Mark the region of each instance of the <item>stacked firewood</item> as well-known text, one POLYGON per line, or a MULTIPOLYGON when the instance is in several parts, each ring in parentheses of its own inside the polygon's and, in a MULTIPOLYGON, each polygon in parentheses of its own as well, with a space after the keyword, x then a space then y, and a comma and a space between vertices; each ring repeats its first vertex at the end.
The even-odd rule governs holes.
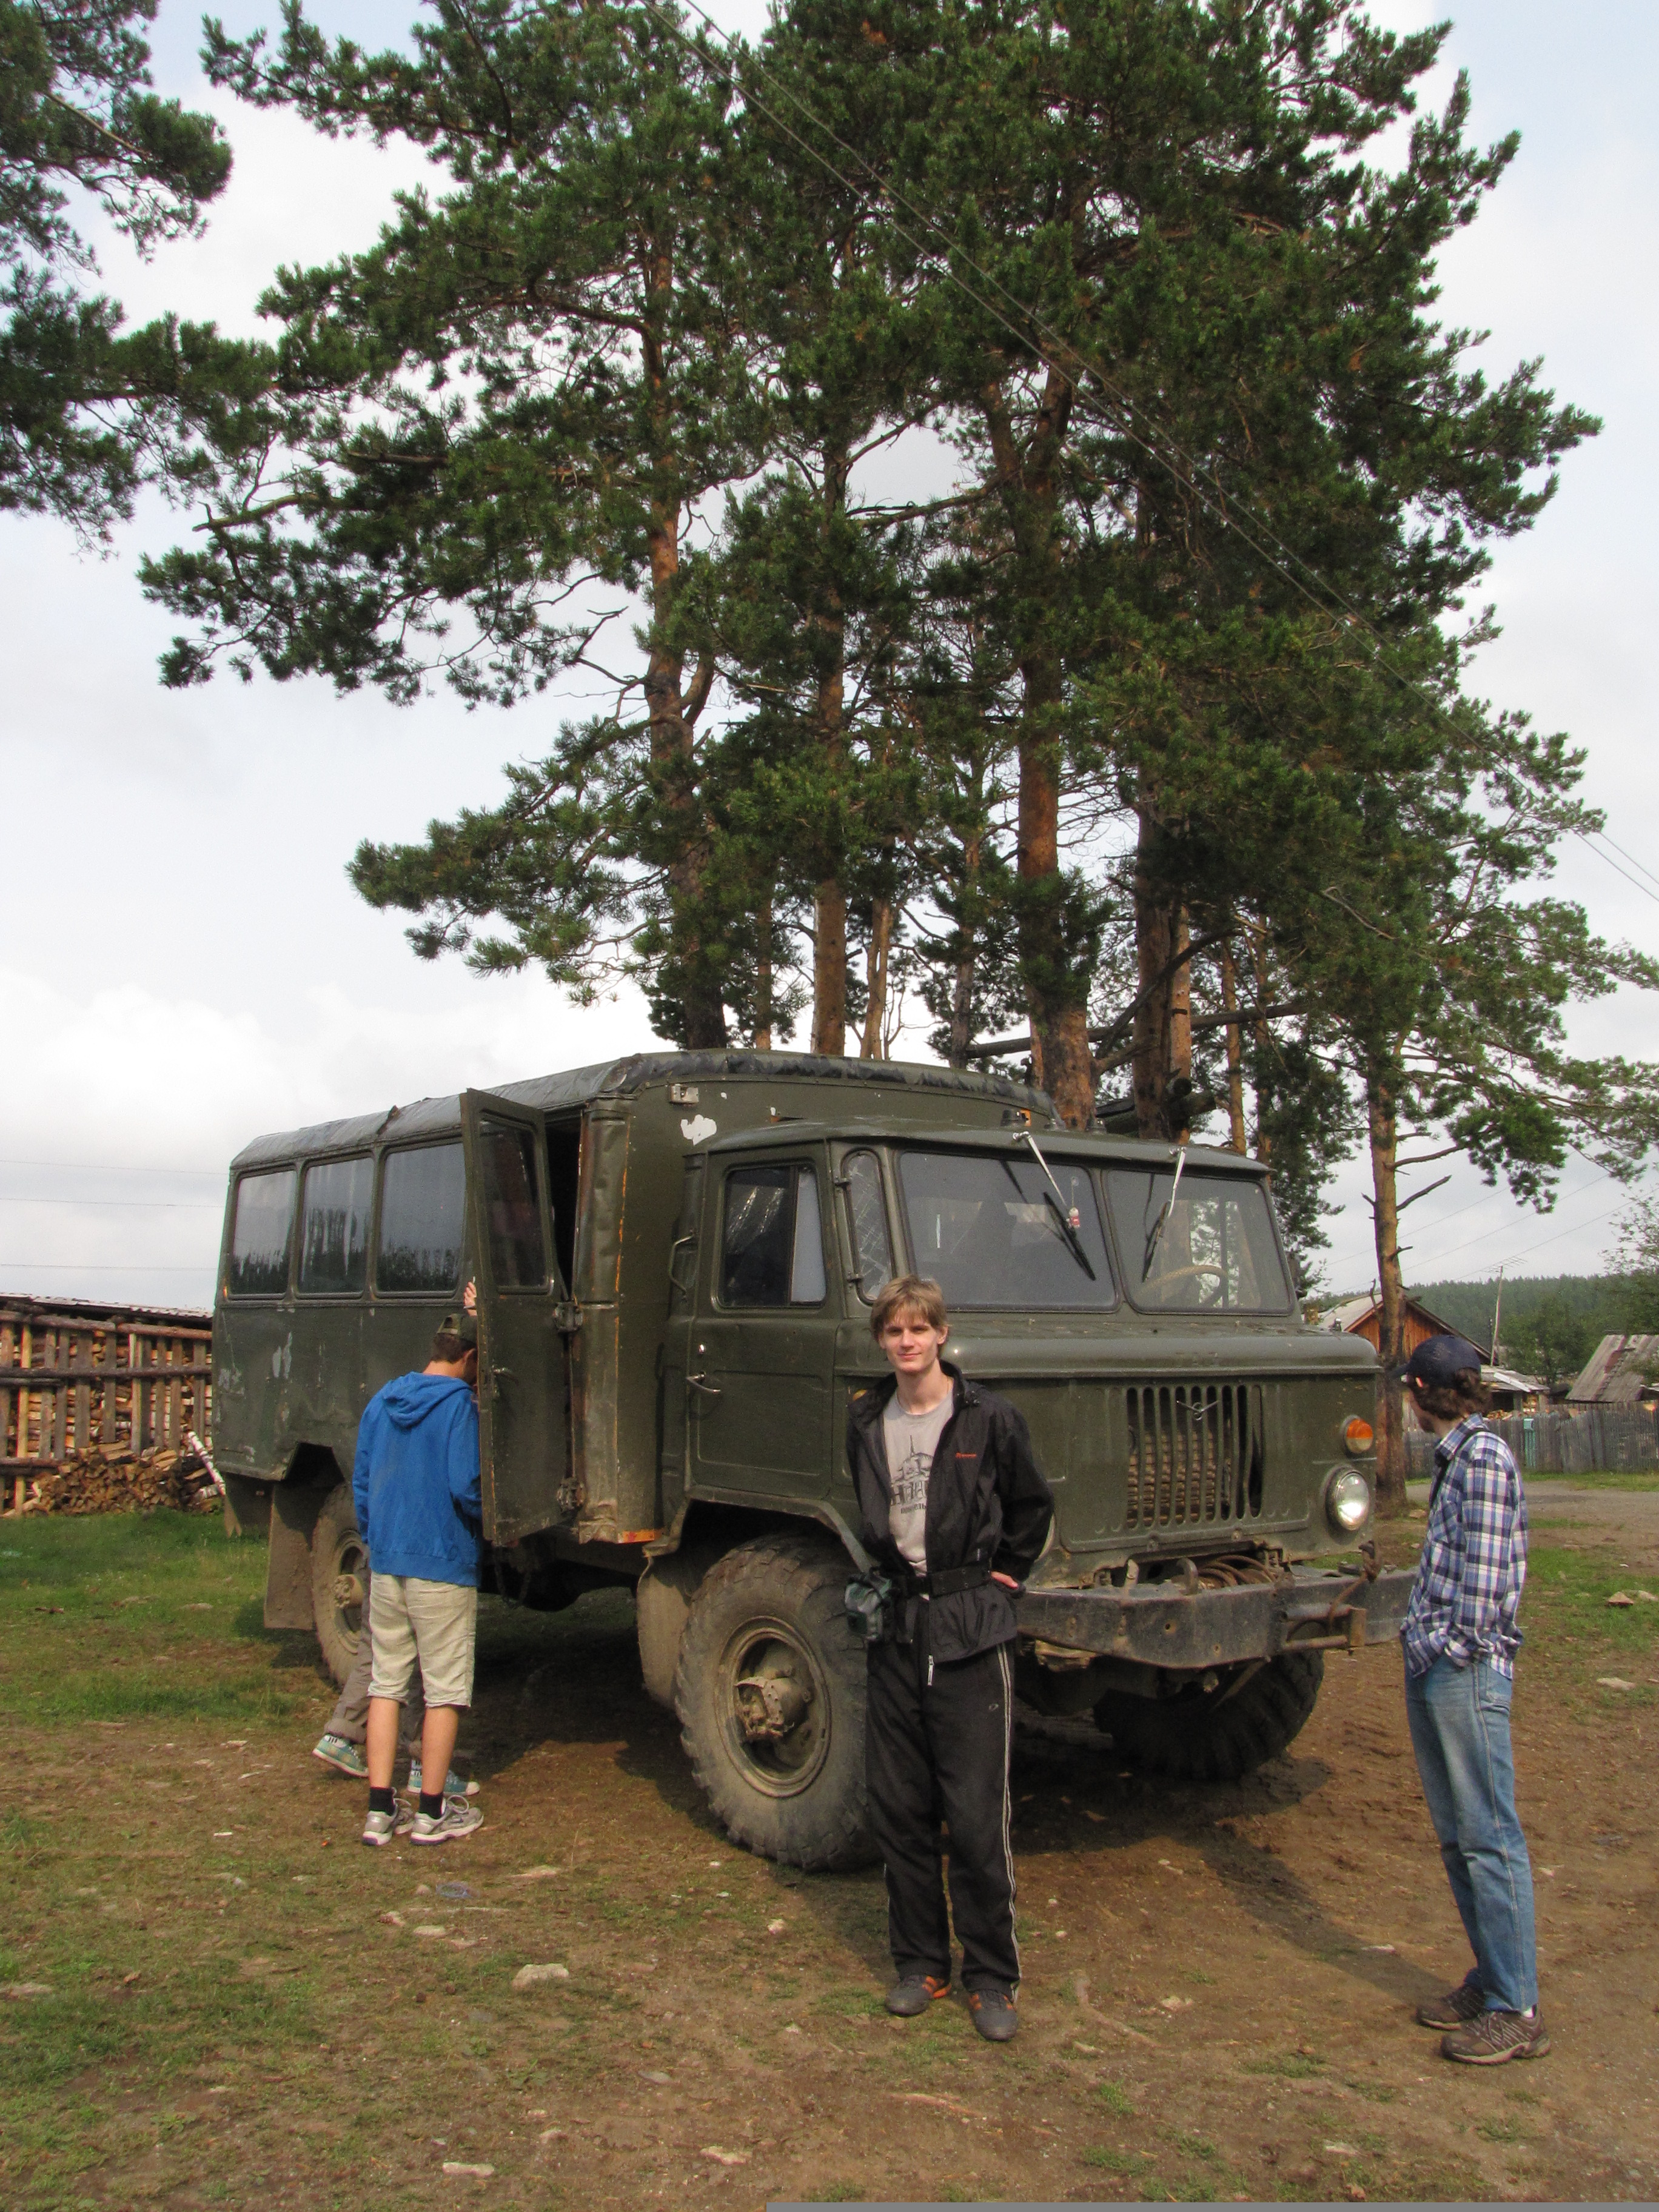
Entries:
POLYGON ((191 1512, 210 1512, 221 1503, 221 1494, 206 1459, 191 1445, 181 1449, 148 1448, 135 1455, 127 1446, 94 1447, 40 1477, 23 1503, 21 1511, 71 1515, 88 1515, 167 1508, 191 1512))

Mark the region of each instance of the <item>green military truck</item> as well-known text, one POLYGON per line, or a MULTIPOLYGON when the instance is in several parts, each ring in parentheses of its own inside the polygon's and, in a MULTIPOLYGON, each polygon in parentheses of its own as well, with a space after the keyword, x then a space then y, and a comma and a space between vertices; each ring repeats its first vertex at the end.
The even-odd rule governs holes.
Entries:
POLYGON ((1043 1094, 993 1075, 777 1054, 657 1054, 256 1139, 233 1163, 215 1313, 215 1445, 234 1523, 269 1528, 268 1624, 316 1631, 329 1668, 343 1678, 362 1632, 362 1559, 349 1482, 361 1410, 387 1378, 423 1364, 434 1326, 477 1280, 485 1588, 530 1607, 557 1608, 606 1583, 634 1588, 645 1687, 677 1713, 696 1776, 732 1838, 760 1852, 813 1868, 863 1857, 863 1651, 843 1608, 848 1575, 864 1565, 842 1447, 847 1401, 885 1370, 867 1326, 872 1298, 907 1268, 942 1283, 954 1324, 946 1356, 1022 1407, 1057 1503, 1052 1540, 1019 1602, 1018 1691, 1042 1715, 1092 1718, 1121 1758, 1176 1777, 1235 1777, 1281 1751, 1313 1709, 1327 1650, 1353 1650, 1396 1631, 1412 1577, 1351 1565, 1371 1512, 1374 1359, 1367 1345, 1303 1323, 1261 1167, 1229 1152, 1065 1131, 1043 1094))

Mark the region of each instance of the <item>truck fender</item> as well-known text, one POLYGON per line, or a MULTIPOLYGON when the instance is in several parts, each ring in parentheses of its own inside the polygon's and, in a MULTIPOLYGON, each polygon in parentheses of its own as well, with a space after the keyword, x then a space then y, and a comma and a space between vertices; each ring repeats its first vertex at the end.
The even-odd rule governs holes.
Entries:
POLYGON ((301 1446, 283 1477, 270 1492, 269 1550, 264 1621, 267 1628, 311 1630, 316 1626, 313 1589, 312 1543, 316 1523, 325 1499, 341 1476, 332 1454, 310 1446, 301 1446))
POLYGON ((674 1686, 681 1641, 692 1602, 710 1567, 732 1550, 773 1530, 815 1522, 833 1533, 848 1555, 849 1572, 865 1572, 872 1562, 842 1514, 831 1504, 817 1502, 799 1514, 733 1512, 699 1502, 690 1535, 680 1535, 687 1522, 684 1511, 675 1527, 672 1549, 653 1547, 635 1588, 637 1631, 645 1688, 655 1702, 672 1711, 674 1708, 674 1686))
POLYGON ((655 1703, 672 1711, 674 1705, 674 1685, 683 1632, 696 1593, 710 1568, 731 1547, 725 1543, 693 1543, 649 1560, 636 1586, 636 1623, 644 1686, 655 1703))

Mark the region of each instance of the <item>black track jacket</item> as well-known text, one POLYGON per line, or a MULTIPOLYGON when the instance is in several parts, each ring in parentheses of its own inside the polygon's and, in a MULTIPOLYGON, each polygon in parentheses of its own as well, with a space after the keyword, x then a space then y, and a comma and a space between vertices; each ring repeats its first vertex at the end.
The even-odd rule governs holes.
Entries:
MULTIPOLYGON (((979 1563, 1022 1583, 1042 1550, 1054 1512, 1052 1493, 1036 1462, 1024 1417, 1005 1399, 966 1380, 954 1364, 942 1363, 954 1386, 954 1406, 941 1435, 929 1478, 924 1536, 929 1572, 979 1563)), ((890 1533, 890 1480, 881 1419, 897 1387, 891 1375, 854 1397, 848 1407, 846 1452, 862 1520, 862 1540, 877 1564, 899 1577, 911 1571, 890 1533)), ((966 1658, 1013 1639, 1018 1631, 1012 1593, 989 1581, 980 1587, 933 1598, 928 1603, 928 1650, 940 1663, 966 1658)), ((917 1598, 905 1607, 907 1638, 915 1636, 917 1598)))

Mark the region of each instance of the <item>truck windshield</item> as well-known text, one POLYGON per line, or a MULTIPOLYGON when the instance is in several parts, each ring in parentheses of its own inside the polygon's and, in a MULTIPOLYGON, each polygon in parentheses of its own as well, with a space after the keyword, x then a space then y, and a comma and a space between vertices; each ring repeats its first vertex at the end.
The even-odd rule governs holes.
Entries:
POLYGON ((1283 1312, 1291 1304, 1291 1293, 1274 1238, 1266 1193, 1260 1182, 1190 1170, 1183 1174, 1172 1206, 1173 1166, 1148 1170, 1113 1167, 1105 1175, 1109 1198, 1130 1298, 1142 1310, 1251 1313, 1283 1312))
POLYGON ((939 1281, 949 1307, 1035 1310, 1100 1309, 1113 1305, 1116 1296, 1091 1173, 1068 1162, 1050 1160, 1059 1196, 1035 1158, 905 1151, 900 1157, 900 1176, 916 1270, 939 1281))

